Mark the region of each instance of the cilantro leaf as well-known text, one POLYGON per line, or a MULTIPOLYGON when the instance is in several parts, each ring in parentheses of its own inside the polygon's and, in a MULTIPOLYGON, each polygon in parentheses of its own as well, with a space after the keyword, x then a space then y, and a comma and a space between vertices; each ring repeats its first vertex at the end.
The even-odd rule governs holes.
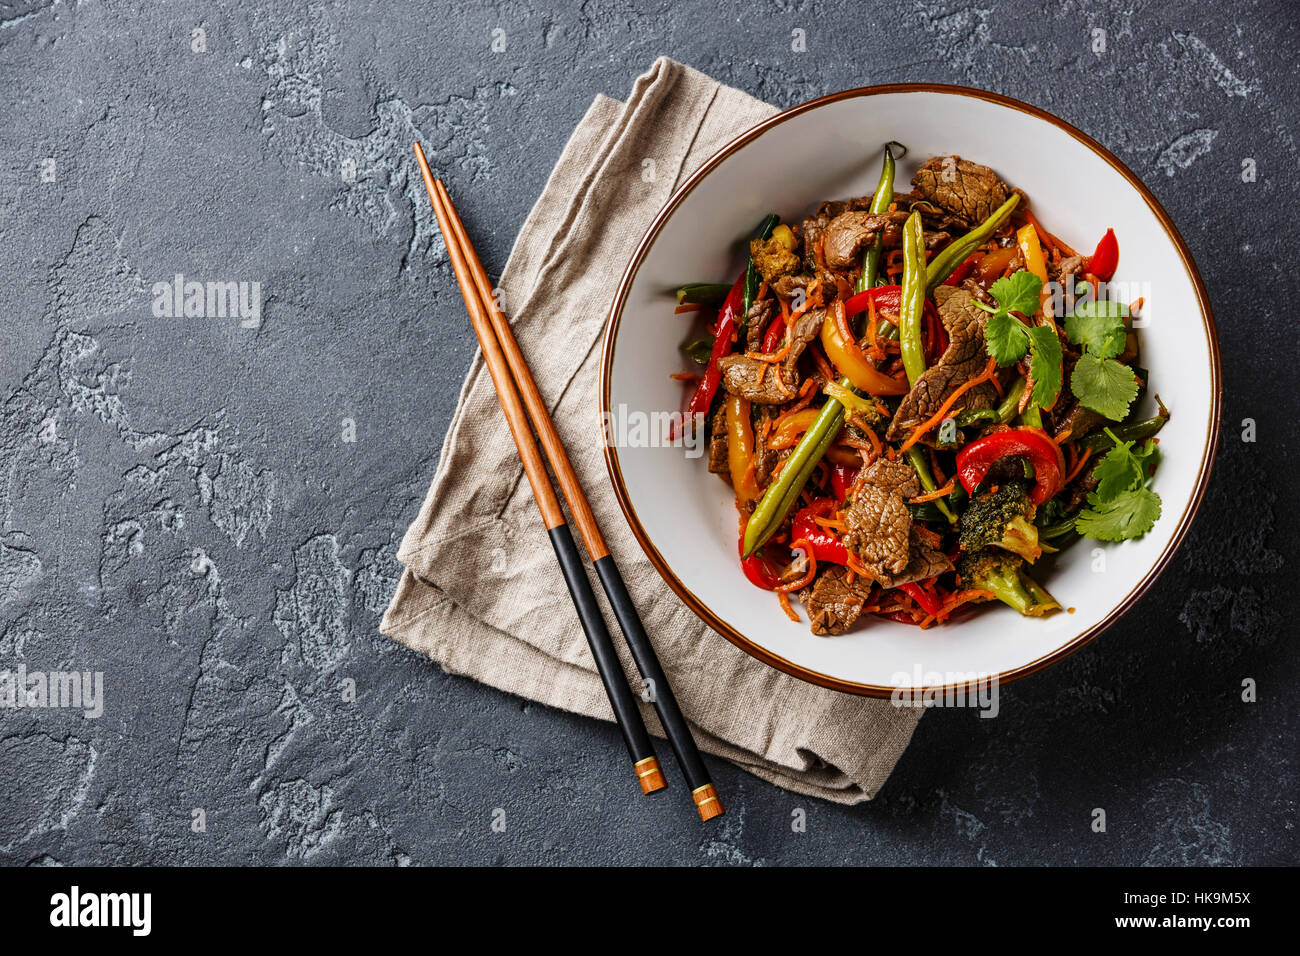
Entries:
POLYGON ((1138 460, 1131 451, 1134 442, 1122 442, 1109 450, 1095 465, 1092 474, 1098 485, 1093 494, 1099 501, 1109 501, 1136 485, 1141 485, 1146 476, 1138 460))
POLYGON ((990 294, 997 300, 1000 313, 1019 312, 1028 316, 1033 316, 1038 312, 1042 287, 1042 280, 1032 273, 1025 270, 1021 270, 1007 277, 999 278, 989 287, 990 294))
POLYGON ((1108 501, 1103 501, 1096 492, 1088 496, 1089 507, 1080 511, 1076 517, 1075 529, 1083 536, 1105 541, 1120 541, 1140 537, 1152 528, 1156 520, 1160 517, 1162 508, 1160 497, 1148 488, 1140 487, 1123 491, 1108 501))
POLYGON ((1103 358, 1089 351, 1083 354, 1076 363, 1070 382, 1071 390, 1083 405, 1114 421, 1123 419, 1130 405, 1138 393, 1138 385, 1133 370, 1111 358, 1103 358))
POLYGON ((999 367, 1011 365, 1024 355, 1029 345, 1029 331, 1025 324, 1013 316, 999 311, 987 319, 985 326, 985 338, 988 354, 995 359, 999 367))
POLYGON ((1065 318, 1064 325, 1066 333, 1072 343, 1086 347, 1089 352, 1103 359, 1114 358, 1123 352, 1127 331, 1124 321, 1129 312, 1123 304, 1107 300, 1081 302, 1073 313, 1065 318))
POLYGON ((1033 382, 1032 400, 1039 408, 1050 408, 1056 399, 1062 385, 1062 350, 1058 336, 1054 328, 1050 326, 1035 326, 1027 330, 1031 351, 1030 372, 1033 382))

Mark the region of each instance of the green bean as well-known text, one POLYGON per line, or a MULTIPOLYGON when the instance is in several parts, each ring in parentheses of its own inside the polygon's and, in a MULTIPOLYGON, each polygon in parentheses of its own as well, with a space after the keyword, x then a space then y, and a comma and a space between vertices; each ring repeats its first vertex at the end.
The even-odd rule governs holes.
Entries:
POLYGON ((678 304, 687 304, 720 305, 730 292, 731 284, 694 283, 682 286, 676 291, 676 297, 678 304))
POLYGON ((928 289, 932 290, 944 281, 979 246, 990 238, 1006 220, 1019 202, 1019 193, 1013 195, 987 219, 969 233, 952 242, 930 262, 927 271, 928 289))
MULTIPOLYGON (((754 303, 761 283, 759 274, 751 252, 747 246, 747 266, 743 294, 743 308, 740 319, 742 329, 748 320, 749 312, 754 303)), ((767 214, 753 234, 753 239, 766 240, 771 237, 773 230, 780 220, 776 214, 767 214)))
MULTIPOLYGON (((915 471, 922 486, 927 493, 936 491, 938 486, 934 479, 920 445, 914 445, 907 450, 906 454, 915 471)), ((957 518, 942 497, 933 502, 951 524, 956 524, 957 518)))
MULTIPOLYGON (((887 211, 893 200, 895 172, 895 160, 891 147, 898 144, 891 142, 884 145, 884 157, 881 175, 868 212, 880 216, 887 211)), ((878 238, 864 253, 862 269, 855 283, 855 292, 862 292, 874 286, 878 270, 879 261, 883 251, 883 238, 878 238)))
POLYGON ((844 406, 835 399, 829 399, 823 406, 820 413, 788 460, 780 475, 768 488, 754 510, 746 526, 743 547, 743 557, 747 558, 768 541, 780 526, 802 491, 808 479, 839 432, 844 420, 844 406))
POLYGON ((899 317, 901 354, 909 382, 913 386, 926 368, 921 330, 926 294, 926 269, 924 241, 920 213, 914 210, 906 221, 903 231, 903 275, 899 317))
MULTIPOLYGON (((1119 441, 1137 441, 1154 437, 1164 426, 1170 416, 1168 410, 1161 404, 1161 413, 1154 417, 1131 423, 1111 426, 1109 430, 1119 441)), ((1095 451, 1107 451, 1116 445, 1103 430, 1088 435, 1079 440, 1078 444, 1085 448, 1090 448, 1095 451)))
MULTIPOLYGON (((747 557, 768 541, 780 526, 802 491, 809 477, 842 427, 845 416, 845 406, 836 398, 828 398, 819 415, 795 448, 778 478, 766 490, 746 525, 743 556, 747 557)), ((887 143, 881 177, 869 210, 878 214, 887 209, 892 201, 895 164, 891 146, 901 144, 887 143)), ((870 287, 864 280, 874 281, 880 253, 873 258, 868 249, 857 291, 870 287)), ((892 323, 882 320, 878 326, 878 335, 890 337, 890 332, 898 333, 892 323)), ((838 383, 845 389, 853 388, 851 382, 846 377, 838 383)))
POLYGON ((1002 402, 997 409, 997 421, 1001 424, 1008 424, 1017 416, 1019 403, 1027 385, 1027 381, 1023 376, 1018 378, 1007 392, 1002 402))

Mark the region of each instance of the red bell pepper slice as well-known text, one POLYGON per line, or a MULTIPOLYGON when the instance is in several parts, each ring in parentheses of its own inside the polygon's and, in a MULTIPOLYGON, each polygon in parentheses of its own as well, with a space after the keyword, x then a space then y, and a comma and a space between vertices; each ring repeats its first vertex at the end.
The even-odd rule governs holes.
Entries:
POLYGON ((841 464, 835 464, 831 473, 831 486, 836 498, 841 502, 846 499, 851 488, 858 475, 860 468, 841 464))
POLYGON ((957 475, 966 491, 971 494, 983 481, 993 464, 1004 457, 1014 456, 1027 458, 1035 468, 1035 484, 1029 495, 1034 504, 1042 504, 1060 491, 1063 486, 1064 461, 1060 449, 1041 428, 1021 427, 992 433, 963 447, 956 456, 957 475))
MULTIPOLYGON (((942 609, 942 604, 922 587, 920 582, 912 582, 899 585, 898 587, 911 597, 928 615, 937 616, 942 609)), ((935 580, 931 578, 926 580, 935 580)))
POLYGON ((804 540, 808 542, 814 558, 819 562, 825 562, 843 565, 847 563, 848 557, 847 548, 835 534, 819 525, 813 520, 814 516, 823 515, 838 509, 840 502, 832 498, 822 498, 812 502, 806 507, 797 512, 793 520, 791 535, 792 540, 804 540))
POLYGON ((733 286, 719 311, 716 324, 715 339, 709 361, 686 410, 687 421, 693 421, 696 414, 707 415, 721 380, 720 359, 731 352, 733 335, 737 330, 740 319, 739 312, 742 307, 745 277, 743 273, 733 286))
POLYGON ((1088 270, 1101 281, 1109 281, 1113 276, 1118 266, 1119 250, 1118 242, 1113 229, 1108 229, 1098 244, 1095 251, 1088 260, 1088 270))
POLYGON ((786 324, 779 315, 771 321, 762 341, 762 351, 769 354, 775 351, 783 336, 786 326, 786 324))
POLYGON ((748 580, 757 587, 773 592, 780 583, 779 573, 774 567, 772 562, 764 553, 766 549, 762 547, 748 558, 743 558, 744 546, 743 534, 739 540, 739 552, 742 556, 741 565, 743 571, 748 580))
POLYGON ((960 286, 966 277, 973 271, 975 267, 984 257, 986 253, 982 251, 976 251, 966 258, 942 284, 949 286, 960 286))

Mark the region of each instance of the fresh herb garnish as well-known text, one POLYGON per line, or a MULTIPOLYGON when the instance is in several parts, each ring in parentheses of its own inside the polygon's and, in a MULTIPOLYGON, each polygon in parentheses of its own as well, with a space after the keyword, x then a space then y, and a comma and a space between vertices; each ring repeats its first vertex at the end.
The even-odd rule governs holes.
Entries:
POLYGON ((1071 374, 1070 387, 1080 403, 1114 421, 1122 420, 1139 391, 1138 384, 1131 368, 1115 359, 1124 350, 1127 333, 1125 321, 1129 311, 1121 304, 1104 300, 1081 303, 1065 321, 1065 331, 1071 342, 1086 348, 1071 374))
POLYGON ((1075 528, 1080 534, 1100 540, 1117 541, 1137 538, 1149 531, 1161 514, 1161 497, 1147 486, 1157 462, 1159 454, 1156 442, 1149 439, 1138 449, 1133 441, 1119 441, 1109 428, 1104 432, 1116 445, 1094 466, 1093 475, 1097 482, 1097 488, 1087 496, 1088 506, 1076 515, 1075 528))
POLYGON ((985 337, 988 354, 1002 367, 1011 365, 1030 353, 1030 376, 1033 382, 1032 403, 1041 408, 1049 408, 1054 404, 1062 383, 1061 366, 1063 356, 1059 338, 1052 326, 1029 326, 1013 313, 1036 315, 1040 304, 1043 281, 1031 272, 1021 270, 1009 276, 1000 278, 992 284, 989 291, 999 304, 996 309, 976 303, 991 314, 985 325, 985 337))

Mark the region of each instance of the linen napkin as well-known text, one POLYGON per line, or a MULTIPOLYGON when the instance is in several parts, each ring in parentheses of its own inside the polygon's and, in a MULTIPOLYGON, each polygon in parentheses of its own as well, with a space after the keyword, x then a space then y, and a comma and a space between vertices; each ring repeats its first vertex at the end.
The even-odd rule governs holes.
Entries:
MULTIPOLYGON (((909 741, 921 711, 816 687, 758 662, 711 630, 669 591, 635 541, 616 503, 603 461, 596 385, 604 321, 621 272, 648 224, 683 179, 733 136, 776 112, 772 107, 665 57, 638 79, 626 103, 598 94, 570 139, 516 241, 499 284, 507 314, 699 746, 781 787, 848 805, 870 799, 880 789, 909 741)), ((428 496, 398 549, 405 571, 381 624, 381 632, 431 657, 448 671, 551 706, 607 720, 613 718, 480 354, 469 370, 428 496)), ((615 625, 610 626, 633 686, 641 683, 615 625)), ((652 707, 643 708, 650 732, 663 736, 652 707)))

